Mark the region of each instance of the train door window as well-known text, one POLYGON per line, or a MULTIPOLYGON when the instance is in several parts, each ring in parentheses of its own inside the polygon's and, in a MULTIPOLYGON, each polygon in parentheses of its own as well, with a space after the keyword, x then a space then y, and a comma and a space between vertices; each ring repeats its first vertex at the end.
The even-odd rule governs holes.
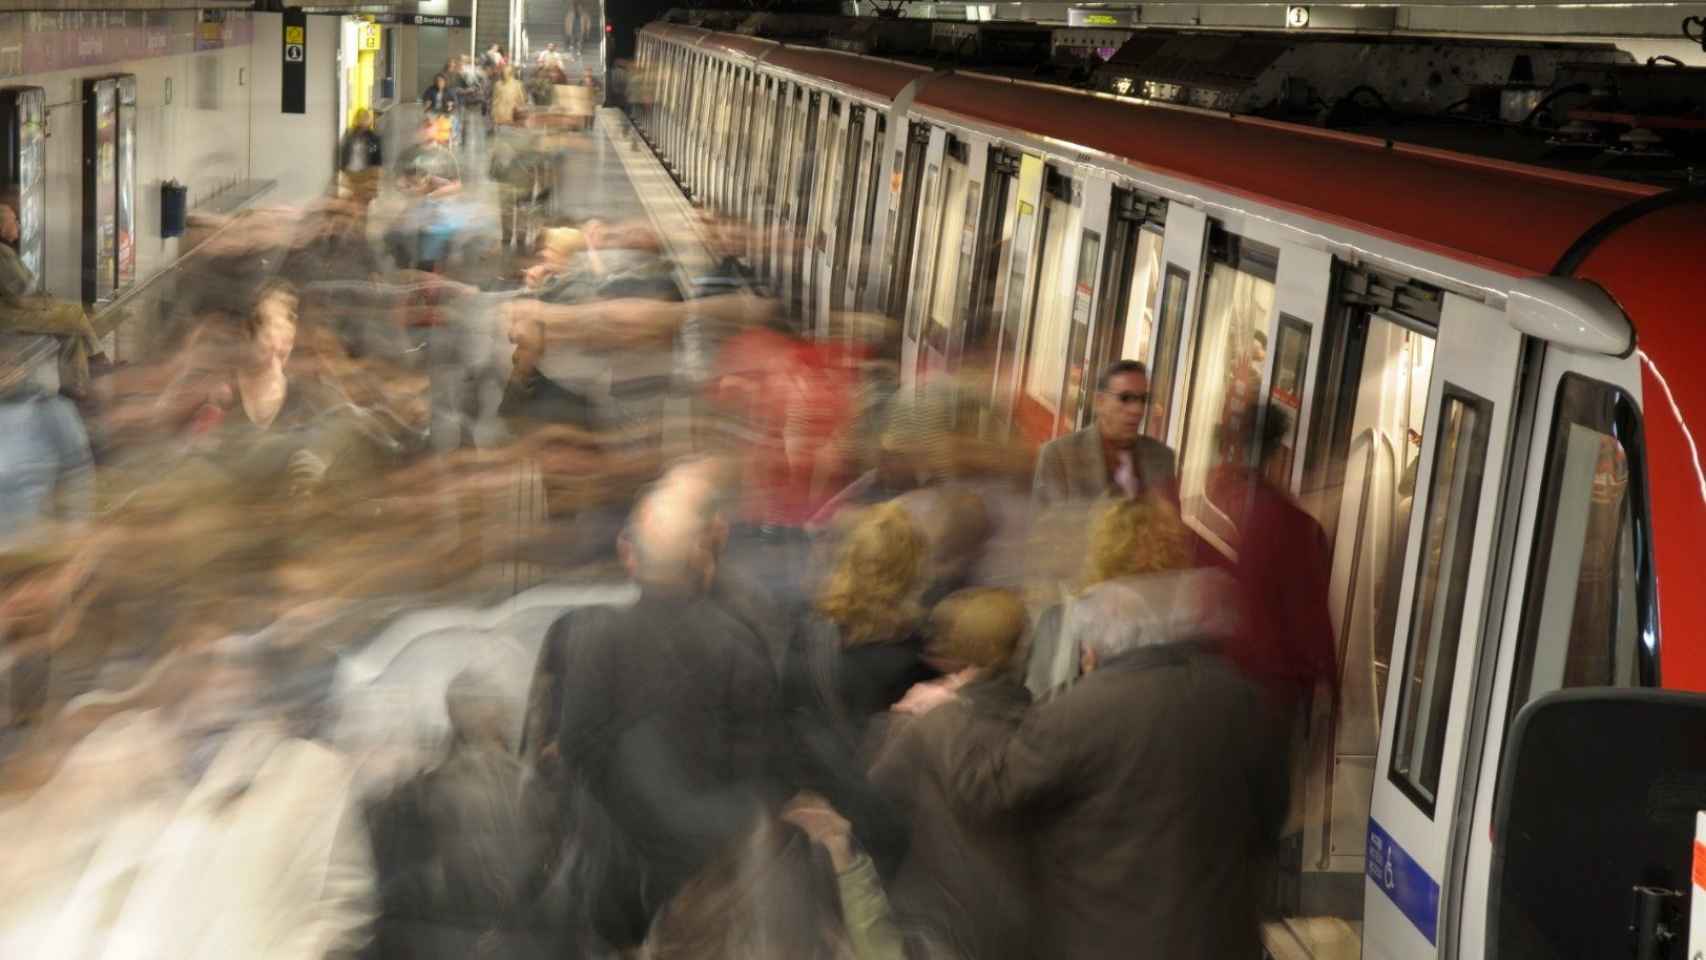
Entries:
MULTIPOLYGON (((934 261, 930 258, 935 249, 936 232, 939 225, 939 202, 941 175, 940 164, 929 164, 926 168, 923 181, 920 205, 914 219, 922 223, 922 232, 916 240, 916 248, 925 258, 922 264, 914 262, 913 267, 915 274, 907 280, 908 289, 916 287, 921 280, 929 277, 934 261)), ((914 300, 909 307, 906 336, 910 340, 918 340, 921 332, 921 321, 928 303, 927 297, 924 305, 914 300)))
POLYGON ((792 229, 788 240, 791 250, 791 266, 787 283, 790 303, 795 317, 800 318, 803 305, 802 285, 805 279, 803 269, 805 262, 806 233, 812 214, 813 192, 820 167, 819 155, 821 144, 818 101, 816 95, 801 95, 799 108, 803 113, 804 138, 798 151, 794 170, 795 186, 793 193, 795 213, 791 225, 792 229))
POLYGON ((1469 574, 1493 404, 1447 383, 1444 391, 1432 483, 1423 517, 1422 553, 1399 701, 1390 776, 1395 784, 1431 816, 1437 796, 1443 760, 1443 751, 1469 574))
POLYGON ((1151 399, 1146 409, 1143 430, 1145 435, 1163 442, 1167 439, 1170 424, 1171 402, 1185 323, 1185 308, 1189 293, 1191 276, 1189 271, 1174 265, 1168 265, 1162 283, 1158 321, 1149 369, 1151 385, 1151 399))
POLYGON ((994 315, 1001 274, 1002 257, 1011 241, 1014 212, 1011 208, 1019 162, 1015 156, 998 148, 992 148, 986 168, 988 172, 981 199, 982 208, 978 220, 979 235, 976 241, 976 258, 971 267, 974 273, 969 285, 968 299, 962 312, 966 326, 963 351, 967 357, 987 360, 993 356, 994 338, 999 328, 994 315))
POLYGON ((1311 334, 1309 325, 1295 317, 1282 313, 1279 317, 1275 337, 1273 372, 1264 416, 1283 418, 1283 422, 1270 425, 1261 431, 1261 444, 1257 462, 1263 466, 1265 480, 1281 489, 1289 488, 1301 422, 1303 389, 1306 383, 1311 334))
POLYGON ((837 160, 842 170, 839 194, 835 201, 837 206, 830 285, 832 311, 838 313, 846 308, 846 278, 852 256, 854 221, 857 200, 863 193, 865 167, 862 161, 865 125, 871 116, 870 108, 853 107, 849 117, 844 147, 837 160))
POLYGON ((1052 437, 1058 415, 1067 366, 1073 300, 1063 281, 1063 275, 1072 264, 1067 257, 1071 240, 1077 236, 1081 211, 1070 203, 1070 186, 1058 177, 1055 188, 1044 192, 1044 207, 1042 265, 1039 271, 1026 362, 1025 387, 1017 413, 1021 427, 1034 441, 1052 437))
POLYGON ((935 223, 933 270, 929 295, 925 336, 932 348, 940 352, 946 352, 949 334, 954 322, 955 298, 964 242, 963 233, 967 218, 966 205, 970 187, 963 143, 957 143, 959 154, 954 151, 956 143, 950 138, 944 161, 941 198, 935 223))
POLYGON ((894 220, 890 225, 887 244, 888 252, 884 259, 889 285, 885 306, 890 316, 897 320, 905 319, 908 304, 914 244, 918 225, 918 209, 930 132, 928 126, 913 123, 904 155, 895 156, 896 167, 903 171, 901 193, 894 220))
MULTIPOLYGON (((1103 283, 1110 294, 1103 298, 1096 324, 1095 339, 1089 368, 1093 375, 1116 360, 1131 359, 1147 363, 1153 338, 1157 295, 1161 287, 1162 234, 1138 217, 1116 216, 1111 224, 1108 263, 1114 275, 1103 283)), ((1076 414, 1077 427, 1087 426, 1092 415, 1091 393, 1081 391, 1076 414)), ((1116 193, 1116 209, 1124 199, 1116 193)))
POLYGON ((1640 417, 1632 399, 1618 387, 1571 373, 1560 380, 1540 503, 1541 510, 1517 650, 1510 715, 1538 696, 1560 689, 1587 686, 1628 686, 1656 682, 1656 672, 1641 640, 1652 627, 1651 583, 1646 558, 1650 531, 1645 504, 1640 417))
POLYGON ((1062 407, 1063 416, 1069 416, 1086 406, 1089 395, 1085 385, 1096 375, 1086 370, 1090 345, 1091 309, 1101 249, 1101 236, 1094 231, 1082 231, 1075 281, 1071 296, 1071 334, 1066 356, 1067 370, 1065 401, 1062 407))
POLYGON ((860 258, 856 267, 858 280, 852 309, 861 310, 868 308, 866 300, 872 260, 874 256, 873 238, 877 214, 886 191, 881 175, 886 141, 886 118, 877 114, 869 152, 866 161, 868 168, 865 178, 865 211, 861 234, 860 258))
POLYGON ((1181 475, 1183 515, 1218 547, 1229 554, 1237 548, 1237 521, 1246 489, 1243 472, 1254 456, 1255 422, 1266 359, 1269 321, 1273 311, 1278 250, 1216 230, 1211 237, 1208 275, 1187 404, 1181 475))

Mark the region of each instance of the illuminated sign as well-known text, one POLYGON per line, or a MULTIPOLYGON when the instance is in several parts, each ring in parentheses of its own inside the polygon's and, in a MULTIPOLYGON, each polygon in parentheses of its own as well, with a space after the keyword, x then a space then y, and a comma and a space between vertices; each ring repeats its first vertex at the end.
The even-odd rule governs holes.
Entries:
POLYGON ((1286 11, 1286 23, 1289 28, 1300 29, 1307 27, 1310 21, 1310 11, 1308 6, 1289 6, 1286 11))
POLYGON ((364 23, 359 25, 357 46, 359 50, 368 51, 376 51, 381 49, 382 41, 382 28, 376 23, 364 23))

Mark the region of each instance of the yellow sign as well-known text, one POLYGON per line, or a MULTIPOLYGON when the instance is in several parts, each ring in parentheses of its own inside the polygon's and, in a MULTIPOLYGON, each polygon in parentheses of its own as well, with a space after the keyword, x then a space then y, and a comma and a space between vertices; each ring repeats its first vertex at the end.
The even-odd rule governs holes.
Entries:
POLYGON ((375 51, 381 49, 382 29, 380 25, 375 23, 364 23, 359 25, 358 50, 375 51))
POLYGON ((288 44, 301 44, 305 43, 305 28, 298 26, 287 26, 284 32, 284 42, 288 44))
POLYGON ((1083 25, 1088 26, 1120 26, 1120 19, 1110 14, 1089 14, 1084 16, 1083 21, 1083 25))

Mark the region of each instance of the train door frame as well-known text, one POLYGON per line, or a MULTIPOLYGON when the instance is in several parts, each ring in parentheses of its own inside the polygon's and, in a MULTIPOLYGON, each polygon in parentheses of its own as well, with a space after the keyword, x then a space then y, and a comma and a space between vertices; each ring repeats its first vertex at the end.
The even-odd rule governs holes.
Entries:
POLYGON ((814 243, 816 253, 812 284, 814 309, 822 336, 830 336, 834 316, 841 310, 847 239, 851 214, 849 199, 857 176, 859 126, 863 126, 865 110, 863 105, 851 99, 841 99, 835 104, 839 109, 829 148, 824 154, 827 168, 820 193, 822 209, 814 243))
POLYGON ((791 214, 792 174, 800 138, 796 121, 800 118, 795 99, 803 95, 798 85, 781 77, 778 92, 778 128, 773 207, 774 213, 769 231, 770 255, 768 259, 767 281, 779 297, 783 292, 786 251, 785 239, 789 231, 791 214))
POLYGON ((985 153, 985 170, 975 243, 975 255, 970 266, 970 276, 962 277, 961 322, 955 345, 955 366, 964 372, 968 352, 977 351, 979 365, 986 367, 980 391, 985 402, 992 396, 995 374, 995 355, 999 345, 1000 328, 996 299, 1002 278, 1001 261, 1010 243, 1014 217, 1008 202, 1016 188, 1020 162, 1018 153, 1002 145, 991 143, 985 153))
MULTIPOLYGON (((1553 465, 1568 467, 1568 439, 1564 436, 1565 388, 1599 392, 1610 402, 1613 434, 1624 451, 1630 528, 1619 527, 1619 543, 1629 534, 1633 641, 1626 675, 1614 678, 1615 686, 1658 685, 1655 586, 1652 573, 1649 467, 1643 443, 1641 360, 1634 352, 1622 357, 1580 353, 1547 344, 1535 344, 1539 362, 1531 363, 1533 385, 1525 391, 1524 431, 1516 441, 1513 458, 1528 469, 1510 485, 1509 502, 1521 502, 1512 529, 1505 589, 1494 594, 1505 598, 1494 642, 1483 645, 1480 657, 1458 809, 1469 803, 1470 816, 1457 816, 1442 886, 1456 903, 1444 919, 1440 939, 1445 955, 1482 956, 1485 952, 1490 889, 1492 816, 1505 737, 1518 709, 1534 698, 1532 672, 1544 646, 1569 648, 1569 632, 1545 629, 1530 616, 1538 611, 1533 601, 1547 602, 1551 585, 1568 580, 1555 565, 1562 478, 1553 465), (1525 697, 1516 701, 1518 671, 1524 672, 1525 697), (1554 453, 1565 453, 1565 463, 1556 463, 1554 453), (1535 562, 1544 544, 1544 563, 1535 562)), ((1574 560, 1579 576, 1584 559, 1579 552, 1574 560)), ((1588 488, 1598 494, 1596 475, 1588 488)))
MULTIPOLYGON (((1009 437, 1013 428, 1013 410, 1022 381, 1024 359, 1027 348, 1031 307, 1036 295, 1036 270, 1040 252, 1044 210, 1042 191, 1048 162, 1038 153, 1020 152, 1018 175, 1006 210, 1011 211, 1012 229, 1000 263, 994 307, 997 343, 991 402, 996 437, 1009 437)), ((1008 213, 1003 211, 1003 234, 1008 213)))
POLYGON ((1104 288, 1110 273, 1107 267, 1114 203, 1112 181, 1100 171, 1084 168, 1081 188, 1075 181, 1075 201, 1082 206, 1073 270, 1072 301, 1066 363, 1058 400, 1053 434, 1057 435, 1075 428, 1079 410, 1088 405, 1096 373, 1093 361, 1096 328, 1102 302, 1109 299, 1104 288))
POLYGON ((969 130, 951 132, 943 150, 943 186, 928 296, 923 307, 922 337, 924 376, 943 375, 959 368, 964 345, 969 288, 975 275, 985 186, 988 180, 991 141, 985 136, 969 130), (953 201, 948 183, 951 163, 962 169, 964 190, 958 201, 953 201), (951 269, 945 309, 938 310, 936 298, 942 294, 942 269, 951 269), (941 253, 952 242, 952 262, 941 262, 941 253), (958 229, 946 230, 957 215, 958 229), (940 325, 934 321, 944 315, 947 321, 940 325))
MULTIPOLYGON (((882 258, 873 266, 883 279, 881 310, 893 320, 904 323, 909 301, 908 285, 912 269, 922 186, 933 127, 921 121, 909 121, 890 132, 893 145, 887 230, 882 258)), ((903 327, 902 350, 902 369, 908 369, 903 327)))
POLYGON ((859 250, 866 228, 861 201, 871 195, 875 172, 870 161, 873 138, 880 111, 865 103, 849 102, 847 147, 842 178, 842 196, 838 198, 837 236, 828 279, 830 293, 828 308, 832 314, 857 309, 857 277, 860 266, 859 250))
POLYGON ((1044 442, 1054 436, 1060 423, 1065 380, 1070 364, 1068 354, 1077 299, 1075 292, 1085 183, 1090 168, 1072 168, 1057 161, 1047 165, 1043 173, 1036 248, 1032 258, 1036 271, 1017 360, 1010 423, 1032 442, 1044 442), (1045 358, 1061 362, 1058 377, 1038 376, 1032 366, 1045 358), (1062 338, 1057 345, 1037 342, 1043 332, 1062 338), (1032 381, 1039 379, 1050 392, 1045 396, 1031 390, 1032 381), (1038 325, 1040 317, 1049 320, 1048 328, 1038 325), (1029 414, 1027 404, 1037 406, 1038 412, 1029 414), (1066 303, 1064 315, 1054 312, 1066 303), (1051 271, 1050 257, 1056 257, 1051 271))
POLYGON ((1156 313, 1156 328, 1146 363, 1151 385, 1151 399, 1144 418, 1144 433, 1178 451, 1184 436, 1184 417, 1174 415, 1189 401, 1189 377, 1179 375, 1193 353, 1209 230, 1208 214, 1177 200, 1168 202, 1163 240, 1161 285, 1156 313), (1157 400, 1166 404, 1157 412, 1157 400))
POLYGON ((897 265, 894 273, 897 290, 905 296, 902 332, 902 383, 915 390, 923 360, 922 346, 923 316, 928 297, 919 294, 927 289, 933 273, 930 253, 936 246, 936 230, 939 226, 938 195, 940 191, 943 171, 943 160, 948 134, 944 127, 931 125, 923 155, 917 165, 921 171, 915 203, 910 206, 910 247, 905 266, 897 265))
MULTIPOLYGON (((891 152, 888 139, 889 115, 882 110, 872 108, 865 138, 864 184, 855 200, 855 205, 863 203, 863 215, 856 215, 857 235, 851 242, 848 273, 848 306, 855 311, 867 311, 873 308, 869 294, 872 276, 881 269, 882 259, 879 253, 892 226, 885 216, 879 216, 879 211, 886 211, 883 186, 891 152)), ((881 278, 876 289, 881 290, 881 278)), ((898 178, 898 169, 893 173, 898 178)))
POLYGON ((807 225, 802 245, 802 313, 806 326, 822 337, 829 336, 828 279, 823 274, 839 204, 831 192, 839 192, 841 169, 840 155, 844 154, 849 110, 844 97, 831 93, 824 93, 820 110, 818 143, 813 160, 814 172, 811 185, 807 225))
POLYGON ((809 329, 810 318, 806 315, 807 301, 804 287, 807 262, 807 245, 814 218, 814 190, 818 177, 828 95, 816 88, 806 87, 801 110, 804 125, 794 168, 791 195, 794 206, 794 214, 789 239, 789 254, 785 268, 783 299, 795 324, 802 330, 809 329))
POLYGON ((1441 311, 1415 495, 1416 521, 1410 525, 1381 729, 1370 808, 1364 883, 1364 948, 1375 954, 1410 960, 1439 957, 1441 921, 1451 925, 1457 906, 1453 890, 1442 896, 1457 809, 1474 688, 1474 671, 1493 609, 1494 572, 1498 569, 1501 508, 1517 428, 1523 338, 1496 309, 1448 292, 1441 311), (1428 605, 1418 607, 1424 561, 1430 566, 1428 605), (1420 683, 1412 691, 1413 653, 1425 656, 1420 683), (1467 446, 1441 447, 1462 426, 1467 446), (1451 468, 1451 486, 1438 486, 1441 470, 1451 468), (1439 556, 1430 550, 1437 522, 1439 556), (1406 741, 1401 764, 1395 754, 1401 740, 1406 741), (1461 415, 1455 422, 1447 413, 1448 404, 1461 415), (1426 629, 1426 644, 1418 643, 1418 631, 1426 629))
MULTIPOLYGON (((1261 415, 1256 422, 1256 437, 1265 437, 1265 420, 1284 399, 1276 397, 1275 380, 1283 356, 1282 341, 1287 335, 1300 332, 1306 337, 1299 376, 1293 386, 1297 406, 1292 412, 1290 465, 1281 478, 1269 478, 1295 494, 1301 490, 1308 451, 1309 434, 1303 427, 1311 422, 1324 333, 1335 274, 1333 257, 1330 252, 1282 240, 1276 278, 1275 305, 1269 320, 1267 356, 1258 401, 1261 415)), ((1258 448, 1254 467, 1266 463, 1270 451, 1258 448)))
POLYGON ((774 181, 777 165, 779 124, 778 89, 782 81, 777 77, 762 73, 757 108, 760 112, 758 119, 759 150, 755 160, 755 169, 750 186, 751 194, 749 220, 749 260, 761 281, 768 279, 771 259, 770 233, 774 211, 774 181))

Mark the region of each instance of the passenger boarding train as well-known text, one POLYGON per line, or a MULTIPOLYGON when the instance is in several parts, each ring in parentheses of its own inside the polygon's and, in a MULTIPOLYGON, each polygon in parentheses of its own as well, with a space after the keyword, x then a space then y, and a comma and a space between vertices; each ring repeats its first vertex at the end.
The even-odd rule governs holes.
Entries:
POLYGON ((651 24, 639 36, 636 122, 698 203, 751 225, 748 264, 822 336, 840 310, 881 310, 901 323, 905 381, 981 369, 997 429, 1039 442, 1087 423, 1093 372, 1111 359, 1138 358, 1152 371, 1147 431, 1179 451, 1182 511, 1197 533, 1231 555, 1238 535, 1211 477, 1218 465, 1277 452, 1279 477, 1318 518, 1333 544, 1331 595, 1342 674, 1340 703, 1318 706, 1305 789, 1304 848, 1290 923, 1265 931, 1271 950, 1407 958, 1486 956, 1493 803, 1507 729, 1523 704, 1563 687, 1644 685, 1706 691, 1706 592, 1698 578, 1706 531, 1706 478, 1693 428, 1706 423, 1706 309, 1698 298, 1706 254, 1706 200, 1694 195, 1333 132, 799 47, 679 25, 651 24), (1237 418, 1261 399, 1289 414, 1278 450, 1262 451, 1237 418))

